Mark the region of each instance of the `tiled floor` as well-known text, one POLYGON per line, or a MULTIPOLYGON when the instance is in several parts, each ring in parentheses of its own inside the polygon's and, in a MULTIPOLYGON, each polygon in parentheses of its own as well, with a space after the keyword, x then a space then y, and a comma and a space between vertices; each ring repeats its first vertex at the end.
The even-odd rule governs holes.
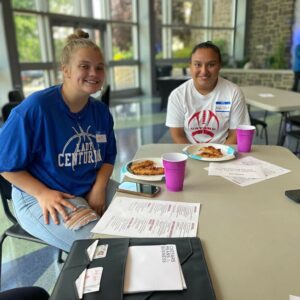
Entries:
MULTIPOLYGON (((138 149, 142 144, 163 142, 164 143, 170 142, 170 138, 164 125, 165 119, 165 112, 160 111, 160 104, 158 98, 136 98, 130 100, 128 104, 119 104, 112 107, 111 109, 115 122, 115 130, 117 141, 118 153, 115 170, 113 174, 113 178, 119 181, 121 177, 121 168, 127 161, 131 160, 138 149)), ((3 256, 1 288, 3 290, 19 286, 40 286, 51 292, 57 277, 62 266, 56 262, 57 256, 57 250, 51 247, 47 247, 35 244, 31 242, 19 241, 8 237, 3 244, 3 256)), ((268 123, 269 138, 270 144, 276 144, 280 115, 276 114, 270 114, 267 119, 268 123)), ((2 211, 0 209, 0 233, 10 224, 5 218, 2 211)), ((259 144, 263 144, 265 140, 258 135, 255 138, 255 143, 259 144)), ((261 112, 253 112, 259 117, 261 112)))

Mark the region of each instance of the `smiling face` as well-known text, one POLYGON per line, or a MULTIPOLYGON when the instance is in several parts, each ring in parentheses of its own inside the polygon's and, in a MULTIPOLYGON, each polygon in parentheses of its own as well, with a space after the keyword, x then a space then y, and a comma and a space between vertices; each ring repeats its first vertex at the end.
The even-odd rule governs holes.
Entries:
POLYGON ((209 48, 200 48, 193 53, 191 57, 190 68, 192 77, 196 88, 201 94, 205 95, 213 90, 217 83, 219 73, 221 66, 219 55, 213 49, 209 48))
POLYGON ((76 92, 78 96, 87 96, 92 94, 98 91, 102 87, 105 76, 104 67, 104 62, 103 57, 101 53, 98 49, 90 48, 78 48, 71 56, 68 64, 63 66, 64 81, 69 88, 76 92))

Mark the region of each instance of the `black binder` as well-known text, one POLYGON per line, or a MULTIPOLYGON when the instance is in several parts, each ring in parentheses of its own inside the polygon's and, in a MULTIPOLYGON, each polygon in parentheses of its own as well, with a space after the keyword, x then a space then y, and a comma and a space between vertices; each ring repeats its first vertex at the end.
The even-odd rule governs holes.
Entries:
POLYGON ((157 300, 174 300, 178 299, 195 300, 212 300, 216 299, 211 282, 205 260, 200 240, 199 238, 115 238, 111 239, 100 239, 97 245, 108 244, 108 250, 105 258, 95 259, 90 264, 86 251, 87 247, 95 241, 93 240, 82 240, 76 241, 73 245, 50 298, 52 300, 73 300, 78 299, 75 286, 75 281, 84 269, 88 266, 89 268, 98 267, 103 267, 101 283, 99 292, 84 294, 83 300, 94 300, 98 299, 111 300, 140 300, 144 299, 157 300), (126 260, 129 246, 140 245, 162 245, 164 244, 174 244, 176 245, 179 258, 186 283, 188 289, 181 291, 157 291, 123 295, 123 286, 126 260))

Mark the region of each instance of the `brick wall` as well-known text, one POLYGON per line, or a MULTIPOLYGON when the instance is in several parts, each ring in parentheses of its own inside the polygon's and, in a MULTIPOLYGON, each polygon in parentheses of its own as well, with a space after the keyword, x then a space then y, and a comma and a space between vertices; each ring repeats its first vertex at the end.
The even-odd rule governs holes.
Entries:
POLYGON ((256 68, 269 68, 269 59, 277 50, 282 42, 284 46, 284 57, 287 62, 290 63, 290 53, 291 45, 292 29, 294 22, 294 14, 295 0, 272 0, 268 1, 264 0, 253 0, 248 1, 247 14, 246 54, 245 56, 250 58, 256 68))
POLYGON ((291 89, 293 82, 293 78, 294 76, 292 70, 271 70, 251 69, 247 70, 239 69, 221 69, 220 75, 224 77, 240 86, 251 85, 258 85, 272 87, 289 90, 291 89))

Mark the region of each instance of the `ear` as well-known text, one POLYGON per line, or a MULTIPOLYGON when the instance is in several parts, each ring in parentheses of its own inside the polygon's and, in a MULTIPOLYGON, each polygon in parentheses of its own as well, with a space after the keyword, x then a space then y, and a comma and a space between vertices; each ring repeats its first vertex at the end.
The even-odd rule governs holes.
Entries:
POLYGON ((71 71, 69 66, 67 65, 62 65, 62 69, 63 77, 66 78, 70 78, 71 76, 71 71))

